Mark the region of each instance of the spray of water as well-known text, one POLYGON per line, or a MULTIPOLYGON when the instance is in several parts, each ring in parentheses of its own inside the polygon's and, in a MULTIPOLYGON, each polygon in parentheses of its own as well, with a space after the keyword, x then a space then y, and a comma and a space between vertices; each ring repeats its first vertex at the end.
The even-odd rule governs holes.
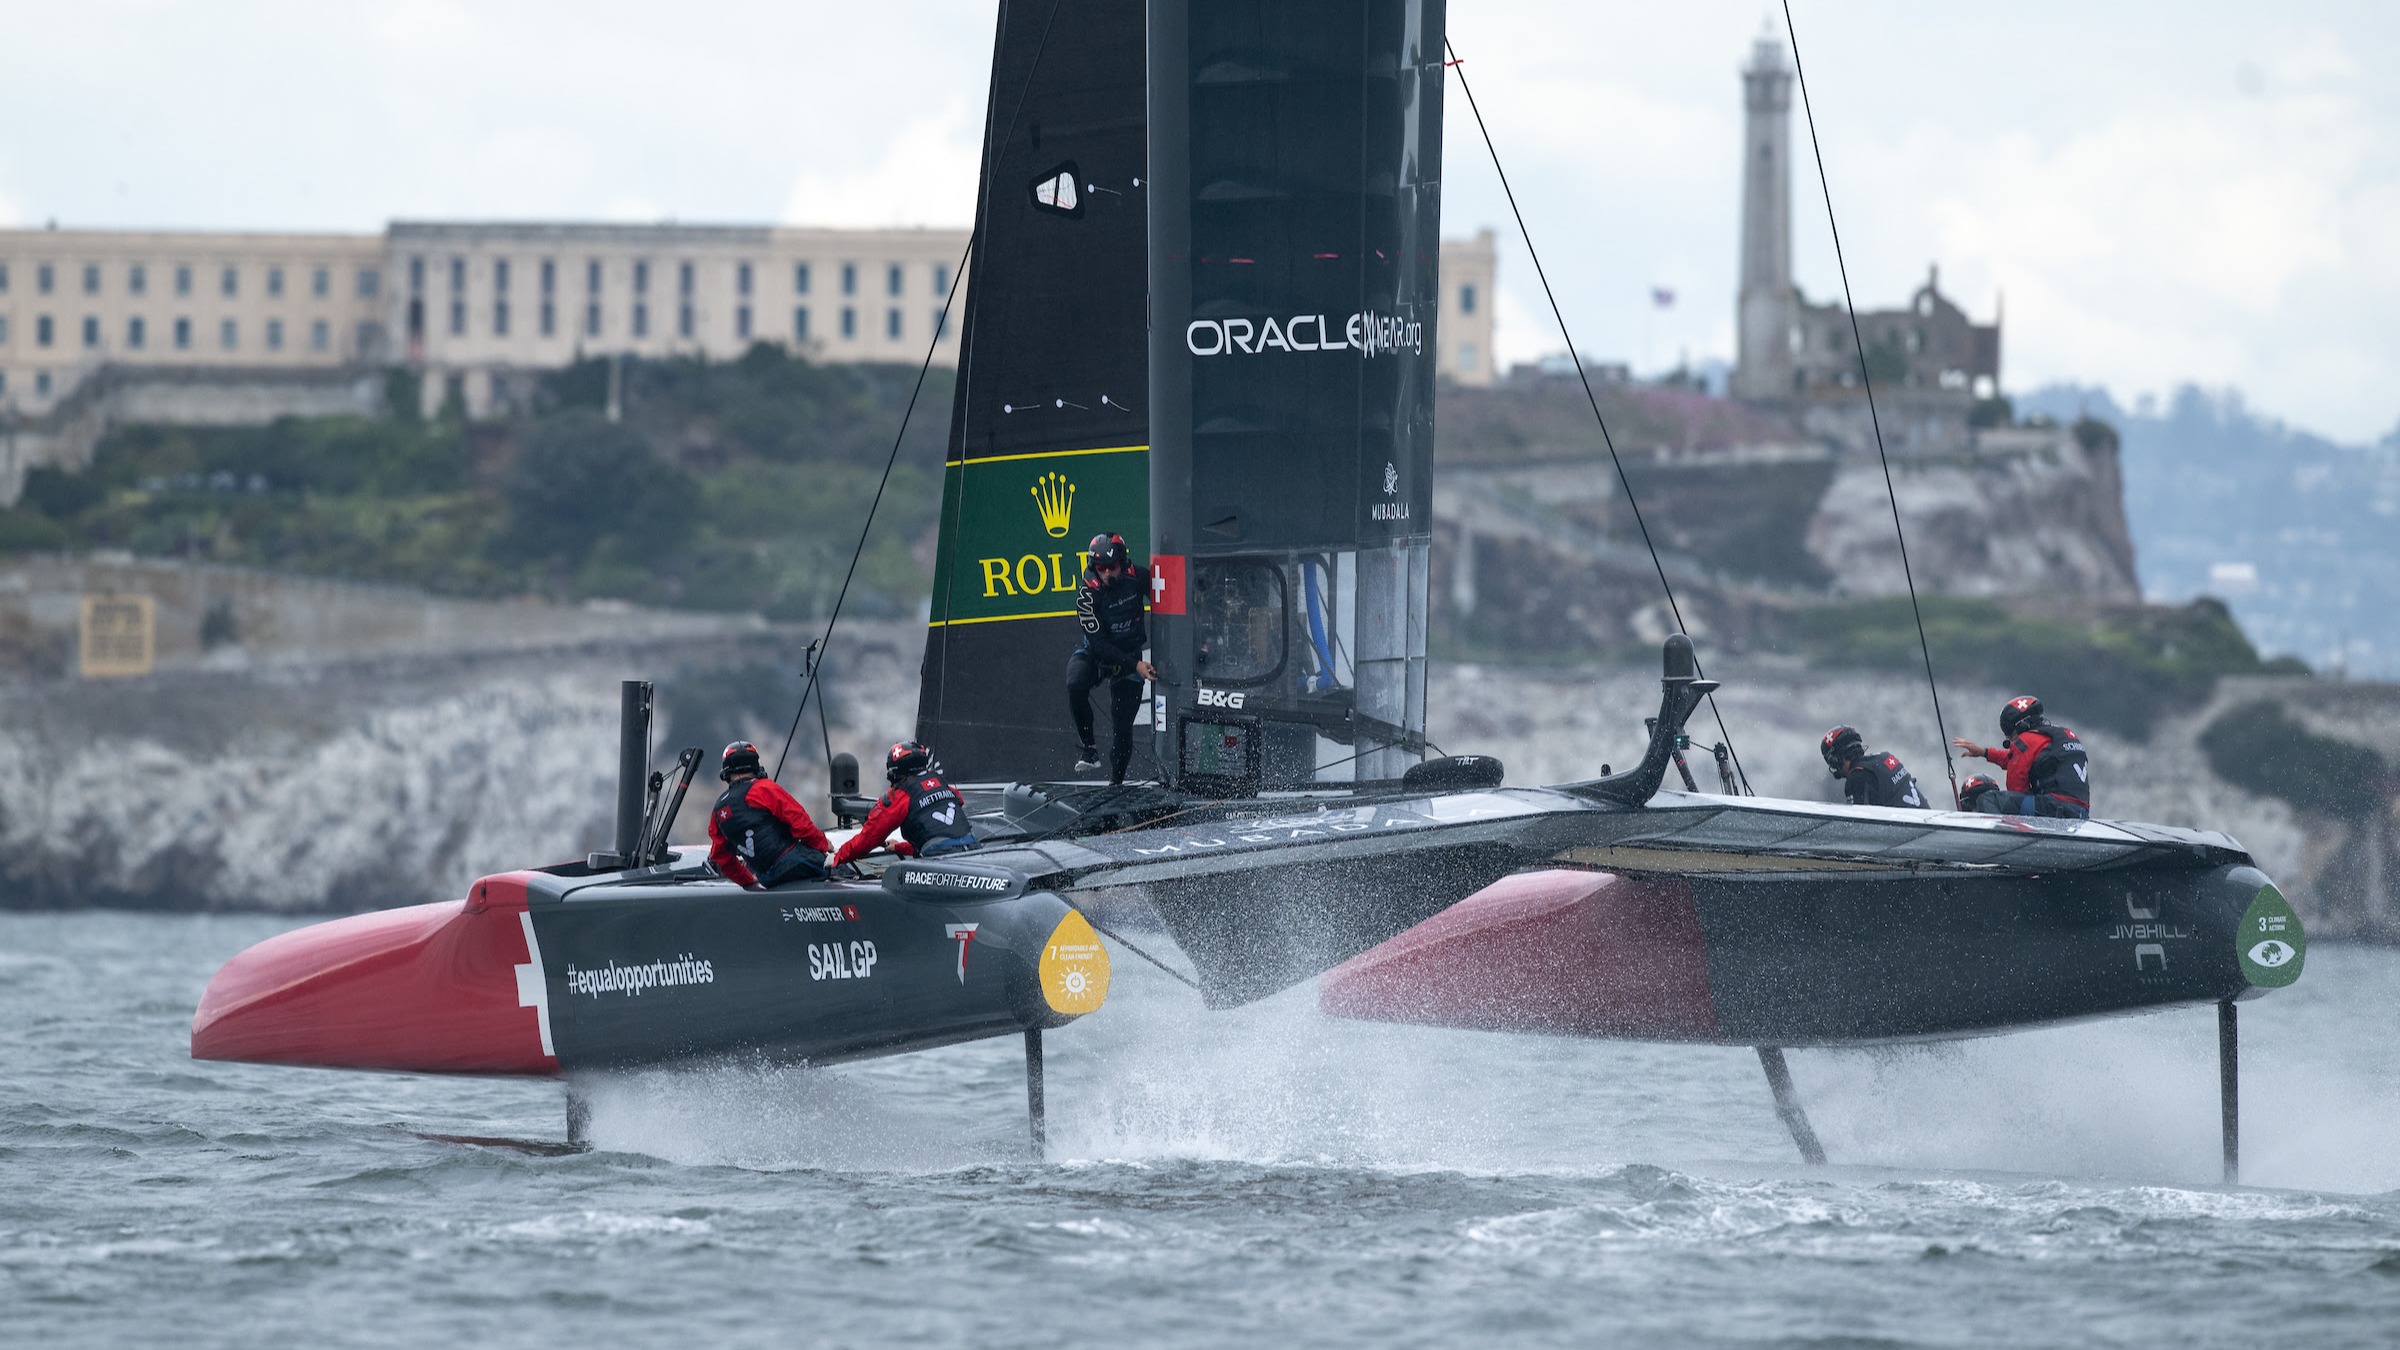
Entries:
MULTIPOLYGON (((1747 1049, 1629 1044, 1340 1021, 1319 1014, 1312 984, 1240 1009, 1209 1013, 1187 989, 1127 960, 1106 1010, 1049 1036, 1050 1158, 1059 1165, 1198 1163, 1577 1174, 1632 1164, 1800 1172, 1747 1049)), ((2210 1185, 2217 1175, 2214 1013, 2195 1009, 1969 1041, 1887 1049, 1793 1052, 1800 1093, 1838 1166, 1925 1171, 1991 1171, 2147 1184, 2210 1185)), ((590 1082, 597 1145, 696 1165, 924 1171, 1027 1163, 1021 1057, 1015 1040, 1003 1039, 823 1070, 743 1066, 619 1075, 590 1082)), ((2400 1052, 2389 1009, 2400 1005, 2400 964, 2389 953, 2318 947, 2308 981, 2244 1009, 2245 1182, 2368 1193, 2400 1188, 2400 1052)))

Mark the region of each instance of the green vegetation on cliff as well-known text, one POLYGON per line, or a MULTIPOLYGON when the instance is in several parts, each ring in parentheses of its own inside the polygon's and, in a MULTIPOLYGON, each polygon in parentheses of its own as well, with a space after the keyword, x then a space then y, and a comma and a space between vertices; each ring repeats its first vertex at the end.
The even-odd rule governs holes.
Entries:
MULTIPOLYGON (((595 358, 542 378, 528 414, 470 425, 454 417, 290 419, 260 428, 129 426, 111 433, 86 471, 32 470, 20 506, 0 514, 0 549, 111 548, 422 587, 456 595, 539 594, 567 600, 600 597, 791 618, 822 615, 839 586, 917 373, 912 367, 816 365, 762 344, 734 362, 627 361, 622 371, 622 420, 605 420, 609 364, 595 358)), ((863 613, 907 614, 923 602, 951 391, 948 371, 930 373, 852 593, 863 613)), ((414 407, 412 382, 396 378, 395 406, 414 407)))
POLYGON ((2372 748, 2314 734, 2280 705, 2267 699, 2240 704, 2214 719, 2201 733, 2200 744, 2215 774, 2253 793, 2279 798, 2298 808, 2352 821, 2363 820, 2384 807, 2395 787, 2390 767, 2372 748))
MULTIPOLYGON (((1995 601, 1927 596, 1921 604, 1936 676, 1945 683, 1971 681, 2039 694, 2055 718, 2070 724, 2095 724, 2145 738, 2159 717, 2201 706, 2224 675, 2266 673, 2307 674, 2307 667, 2287 656, 2263 662, 2222 603, 2205 597, 2183 606, 2122 607, 2084 614, 2019 612, 1995 601)), ((1789 643, 1814 664, 1922 671, 1923 657, 1909 600, 1901 598, 1816 607, 1792 612, 1786 620, 1789 643)), ((1981 740, 1993 739, 1995 710, 1967 710, 1954 717, 1953 732, 1981 740)))

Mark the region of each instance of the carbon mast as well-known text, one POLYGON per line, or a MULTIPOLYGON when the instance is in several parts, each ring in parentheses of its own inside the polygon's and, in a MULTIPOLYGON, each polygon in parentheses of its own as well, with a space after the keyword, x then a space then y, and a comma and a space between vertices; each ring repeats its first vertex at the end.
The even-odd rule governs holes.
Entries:
POLYGON ((1150 535, 1159 573, 1150 636, 1159 673, 1151 722, 1162 781, 1186 791, 1239 797, 1266 787, 1396 779, 1423 755, 1441 171, 1443 0, 1367 4, 1149 0, 1150 535))

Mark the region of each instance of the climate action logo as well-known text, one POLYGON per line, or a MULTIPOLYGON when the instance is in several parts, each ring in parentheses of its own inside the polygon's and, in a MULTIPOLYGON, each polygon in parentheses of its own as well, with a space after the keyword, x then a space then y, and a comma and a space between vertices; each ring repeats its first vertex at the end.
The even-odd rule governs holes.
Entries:
POLYGON ((2243 914, 2234 938, 2243 975, 2254 986, 2268 988, 2287 986, 2299 978, 2304 963, 2306 940, 2298 916, 2280 893, 2272 884, 2262 887, 2243 914))

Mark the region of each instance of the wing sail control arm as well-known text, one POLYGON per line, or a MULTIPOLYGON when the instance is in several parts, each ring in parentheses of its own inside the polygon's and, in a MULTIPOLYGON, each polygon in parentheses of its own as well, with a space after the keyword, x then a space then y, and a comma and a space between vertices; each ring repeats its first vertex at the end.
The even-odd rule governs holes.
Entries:
POLYGON ((1696 655, 1689 636, 1679 633, 1667 637, 1663 649, 1662 700, 1658 716, 1652 725, 1650 742, 1640 763, 1632 769, 1577 786, 1574 791, 1584 796, 1634 807, 1644 806, 1661 787, 1684 732, 1687 720, 1706 696, 1720 687, 1718 682, 1700 678, 1696 655))

